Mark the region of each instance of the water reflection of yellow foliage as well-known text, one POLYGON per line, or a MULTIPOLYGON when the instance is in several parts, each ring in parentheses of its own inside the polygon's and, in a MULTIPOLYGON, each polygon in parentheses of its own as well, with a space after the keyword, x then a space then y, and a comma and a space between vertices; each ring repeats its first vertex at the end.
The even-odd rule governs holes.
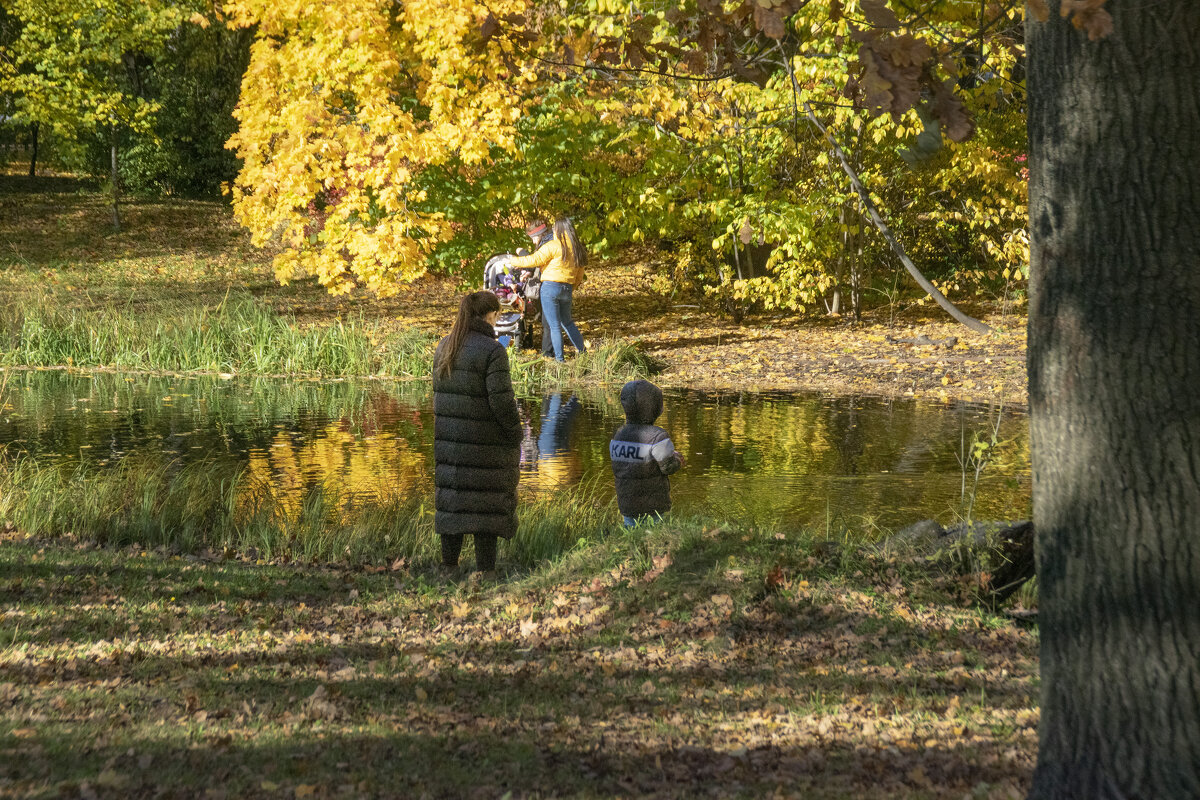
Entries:
MULTIPOLYGON (((678 450, 687 454, 695 453, 703 456, 701 462, 720 469, 718 449, 727 454, 738 453, 740 457, 752 463, 755 469, 770 474, 792 474, 809 469, 831 450, 826 420, 817 407, 792 403, 745 404, 734 402, 718 405, 703 417, 703 427, 694 427, 698 417, 689 409, 668 407, 658 424, 667 430, 678 450)), ((746 463, 738 463, 736 468, 743 469, 746 463)))
MULTIPOLYGON (((583 474, 583 466, 582 459, 578 451, 570 451, 565 453, 540 456, 537 461, 536 472, 537 491, 541 492, 546 490, 571 487, 579 482, 583 474)), ((523 476, 522 481, 527 479, 523 476)))
POLYGON ((902 406, 894 412, 885 405, 848 399, 810 403, 714 397, 699 414, 685 403, 668 403, 659 424, 667 430, 678 448, 689 456, 689 468, 674 481, 677 496, 686 504, 702 503, 718 512, 769 520, 773 517, 806 524, 828 524, 833 516, 882 517, 905 519, 918 513, 953 516, 968 498, 977 513, 1012 516, 1028 506, 1028 438, 1024 421, 1016 417, 1000 421, 1002 443, 995 448, 978 486, 967 484, 960 499, 959 486, 964 473, 954 460, 961 440, 969 445, 975 435, 987 440, 1000 412, 981 413, 976 408, 950 413, 943 407, 930 405, 902 406))
POLYGON ((408 441, 389 432, 378 432, 371 436, 356 436, 345 423, 335 422, 297 444, 285 430, 276 434, 268 448, 250 450, 245 478, 255 490, 269 492, 279 509, 295 519, 305 500, 313 492, 320 489, 328 497, 339 499, 344 514, 352 504, 368 501, 388 502, 428 491, 431 483, 426 456, 408 441))

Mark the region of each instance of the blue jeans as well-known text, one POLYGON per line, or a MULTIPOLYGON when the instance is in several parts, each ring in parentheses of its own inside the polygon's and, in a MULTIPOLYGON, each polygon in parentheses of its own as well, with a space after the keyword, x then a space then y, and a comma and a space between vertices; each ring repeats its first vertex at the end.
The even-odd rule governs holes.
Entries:
POLYGON ((586 352, 583 338, 572 318, 573 290, 572 284, 553 281, 546 281, 541 284, 540 296, 543 314, 543 324, 550 335, 556 360, 563 361, 563 329, 579 353, 586 352))

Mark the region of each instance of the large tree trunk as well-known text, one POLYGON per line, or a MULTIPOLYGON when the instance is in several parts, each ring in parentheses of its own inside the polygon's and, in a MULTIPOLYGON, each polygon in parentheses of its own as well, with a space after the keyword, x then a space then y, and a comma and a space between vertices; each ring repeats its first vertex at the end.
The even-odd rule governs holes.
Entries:
POLYGON ((1118 800, 1200 798, 1200 221, 1200 3, 1195 0, 1108 1, 1116 29, 1097 42, 1059 16, 1059 0, 1052 0, 1047 23, 1028 22, 1031 256, 1029 362, 1034 517, 1037 539, 1042 696, 1039 755, 1030 798, 1118 800))

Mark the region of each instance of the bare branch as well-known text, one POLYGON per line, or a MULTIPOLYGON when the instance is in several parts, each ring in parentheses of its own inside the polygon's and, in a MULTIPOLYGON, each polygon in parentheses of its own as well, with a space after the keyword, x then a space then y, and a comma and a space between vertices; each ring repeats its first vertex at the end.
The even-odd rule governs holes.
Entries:
POLYGON ((843 168, 863 203, 874 225, 914 279, 935 301, 955 319, 969 328, 980 333, 989 333, 993 330, 985 324, 967 315, 960 310, 933 285, 918 269, 908 256, 883 219, 869 193, 853 168, 849 163, 837 141, 819 121, 809 104, 805 102, 805 111, 810 122, 821 132, 832 147, 843 168))

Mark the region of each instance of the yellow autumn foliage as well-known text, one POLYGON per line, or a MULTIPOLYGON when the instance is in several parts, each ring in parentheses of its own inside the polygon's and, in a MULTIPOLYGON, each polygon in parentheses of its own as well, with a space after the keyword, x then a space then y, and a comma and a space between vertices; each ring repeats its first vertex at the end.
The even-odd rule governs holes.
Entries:
POLYGON ((231 189, 236 218, 251 231, 255 245, 276 247, 275 272, 281 281, 312 274, 334 293, 360 285, 384 295, 423 272, 429 251, 452 234, 443 213, 422 207, 426 197, 416 180, 423 168, 455 158, 470 165, 486 158, 491 147, 512 149, 514 124, 520 117, 520 86, 536 76, 505 58, 503 38, 485 39, 481 31, 490 14, 519 13, 525 4, 512 0, 411 0, 401 6, 385 0, 340 0, 336 4, 305 0, 234 0, 223 7, 233 25, 258 28, 236 115, 241 127, 229 142, 245 165, 231 189))
POLYGON ((878 3, 849 0, 838 7, 787 0, 732 6, 713 16, 686 5, 650 11, 635 4, 580 0, 533 5, 524 0, 343 0, 231 0, 223 7, 228 21, 257 31, 236 114, 241 127, 230 141, 245 165, 231 189, 236 216, 260 246, 272 248, 280 281, 313 274, 333 293, 360 287, 385 295, 422 274, 431 262, 442 272, 460 272, 485 244, 507 245, 493 230, 515 213, 569 213, 596 252, 630 241, 696 241, 713 251, 668 275, 764 308, 804 311, 843 287, 847 251, 871 246, 855 193, 804 115, 810 106, 858 162, 858 173, 907 239, 912 256, 954 276, 970 271, 964 286, 1005 285, 1027 265, 1021 92, 1019 12, 958 2, 938 8, 936 22, 950 37, 942 42, 919 26, 875 42, 895 58, 886 72, 861 73, 862 16, 881 13, 878 3), (753 242, 765 249, 745 271, 737 252, 753 242), (998 20, 986 40, 976 38, 983 12, 998 20), (959 266, 944 253, 973 239, 959 266), (927 98, 917 78, 935 72, 938 80, 927 98), (972 42, 969 59, 953 42, 972 42))

